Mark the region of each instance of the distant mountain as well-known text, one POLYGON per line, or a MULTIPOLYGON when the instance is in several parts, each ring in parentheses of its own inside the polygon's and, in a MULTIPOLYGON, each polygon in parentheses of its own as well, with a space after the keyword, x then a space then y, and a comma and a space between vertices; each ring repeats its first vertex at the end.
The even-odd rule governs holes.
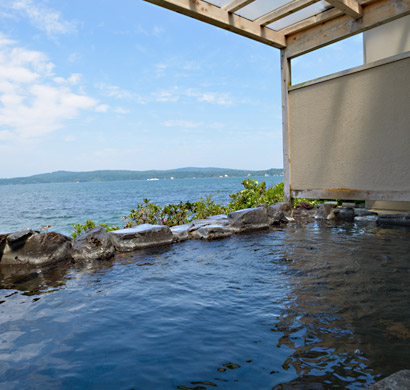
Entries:
POLYGON ((190 167, 168 170, 155 170, 141 171, 119 170, 102 170, 86 172, 57 171, 55 172, 35 175, 27 177, 22 177, 6 179, 0 179, 0 185, 21 184, 61 183, 90 182, 119 181, 128 181, 157 179, 161 180, 166 179, 209 178, 221 177, 274 176, 279 176, 283 175, 283 169, 272 169, 255 171, 253 170, 244 170, 217 168, 201 168, 190 167))

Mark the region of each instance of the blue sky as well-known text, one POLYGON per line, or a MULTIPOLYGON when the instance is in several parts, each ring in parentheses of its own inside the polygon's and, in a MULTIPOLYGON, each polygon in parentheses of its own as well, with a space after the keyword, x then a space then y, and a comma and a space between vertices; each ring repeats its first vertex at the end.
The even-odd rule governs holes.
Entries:
MULTIPOLYGON (((13 177, 60 170, 83 171, 101 169, 169 169, 188 166, 210 166, 251 169, 281 168, 282 163, 281 108, 279 51, 267 46, 139 0, 2 0, 0 7, 0 177, 13 177)), ((295 83, 360 64, 362 60, 362 45, 360 36, 293 60, 293 75, 295 83)))

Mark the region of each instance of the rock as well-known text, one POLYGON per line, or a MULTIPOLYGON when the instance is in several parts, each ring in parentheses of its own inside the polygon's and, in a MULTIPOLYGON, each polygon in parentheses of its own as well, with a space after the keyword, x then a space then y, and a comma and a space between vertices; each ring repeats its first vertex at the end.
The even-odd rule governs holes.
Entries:
POLYGON ((173 234, 168 226, 160 225, 143 224, 132 228, 113 231, 109 232, 113 243, 116 250, 122 252, 127 252, 149 247, 171 244, 173 240, 173 234))
POLYGON ((301 209, 305 209, 310 210, 314 208, 315 208, 315 206, 305 201, 301 201, 295 206, 295 210, 301 209))
POLYGON ((329 220, 335 219, 335 215, 334 210, 337 205, 337 202, 325 202, 319 206, 318 212, 315 217, 316 219, 329 220))
POLYGON ((265 208, 260 207, 258 208, 252 208, 235 211, 228 214, 228 219, 234 232, 246 232, 254 230, 264 229, 269 227, 269 219, 266 212, 265 208))
POLYGON ((406 226, 410 226, 410 215, 396 214, 386 214, 382 215, 379 215, 377 219, 377 224, 382 225, 391 225, 406 226))
POLYGON ((7 242, 10 247, 15 248, 15 249, 24 244, 27 239, 35 233, 37 233, 33 230, 29 229, 28 230, 20 231, 9 234, 8 237, 7 242))
POLYGON ((94 228, 89 230, 76 239, 73 245, 72 252, 72 256, 74 260, 78 261, 82 261, 102 259, 107 259, 113 256, 115 249, 110 236, 102 226, 98 226, 94 228))
POLYGON ((376 215, 363 215, 365 216, 360 216, 354 217, 354 222, 359 223, 376 223, 378 218, 378 216, 376 215))
POLYGON ((217 224, 210 224, 212 225, 207 225, 200 228, 192 233, 192 237, 196 239, 211 240, 225 238, 232 235, 233 233, 233 229, 228 226, 224 226, 217 224))
POLYGON ((190 229, 192 225, 190 222, 189 224, 179 225, 171 227, 170 229, 172 233, 174 242, 180 242, 188 240, 189 238, 190 229))
POLYGON ((334 210, 337 220, 338 219, 344 221, 352 222, 353 221, 355 216, 355 212, 353 208, 343 208, 334 210))
POLYGON ((342 203, 341 207, 344 208, 354 208, 356 207, 356 203, 352 202, 342 202, 342 203))
POLYGON ((406 390, 410 389, 410 370, 402 370, 397 372, 369 387, 367 387, 367 390, 406 390))
POLYGON ((290 213, 291 211, 290 203, 288 202, 278 202, 268 207, 282 211, 285 213, 290 213))
POLYGON ((9 234, 0 234, 0 263, 1 261, 1 260, 4 248, 5 248, 7 240, 7 236, 8 238, 9 234))
POLYGON ((356 208, 354 209, 355 217, 376 216, 379 215, 375 212, 369 211, 368 209, 362 208, 356 208))
POLYGON ((23 232, 19 232, 8 235, 1 260, 1 264, 22 264, 41 265, 61 261, 69 258, 71 254, 71 239, 61 234, 53 232, 45 233, 40 233, 32 231, 27 231, 23 232))
POLYGON ((274 225, 276 226, 282 223, 288 223, 285 212, 279 208, 271 206, 270 206, 266 208, 266 211, 269 222, 270 225, 274 225))

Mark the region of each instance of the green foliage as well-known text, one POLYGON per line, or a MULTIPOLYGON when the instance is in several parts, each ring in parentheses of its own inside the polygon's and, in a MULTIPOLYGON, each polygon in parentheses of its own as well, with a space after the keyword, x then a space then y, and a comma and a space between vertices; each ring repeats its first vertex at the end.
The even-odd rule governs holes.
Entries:
POLYGON ((267 189, 265 182, 260 183, 256 180, 246 179, 241 183, 244 187, 244 189, 234 194, 229 195, 231 199, 228 205, 229 212, 242 209, 255 207, 260 204, 273 204, 284 200, 284 186, 283 182, 267 189))
POLYGON ((210 194, 205 196, 205 200, 202 196, 199 201, 195 202, 193 205, 193 209, 194 215, 191 219, 203 219, 215 215, 222 214, 226 213, 230 211, 227 207, 216 203, 212 198, 212 194, 210 194))
MULTIPOLYGON (((282 182, 271 187, 267 188, 266 183, 250 179, 246 179, 242 181, 244 189, 234 194, 229 195, 231 201, 226 205, 218 204, 212 198, 212 193, 200 198, 200 200, 192 203, 188 201, 175 204, 168 204, 162 207, 152 202, 148 199, 143 199, 143 203, 138 204, 136 208, 132 210, 128 216, 121 218, 126 220, 124 228, 130 228, 144 223, 172 226, 185 224, 195 219, 202 219, 211 216, 221 214, 226 214, 233 211, 255 207, 260 204, 265 204, 270 205, 275 203, 284 201, 284 183, 282 182)), ((76 229, 72 234, 74 240, 81 232, 86 231, 97 225, 92 221, 86 221, 85 225, 76 224, 72 226, 76 229)), ((307 201, 312 204, 318 204, 324 201, 299 199, 295 199, 295 205, 302 201, 307 201)), ((119 229, 117 227, 111 227, 101 224, 107 231, 119 229)))
POLYGON ((107 232, 115 230, 119 230, 119 227, 115 226, 111 226, 111 227, 105 224, 101 224, 97 225, 91 220, 87 220, 84 225, 78 224, 73 224, 74 230, 71 235, 72 239, 74 240, 79 236, 80 236, 82 232, 85 232, 97 226, 101 226, 104 227, 107 232))
POLYGON ((310 203, 310 204, 314 205, 318 205, 324 203, 324 200, 312 199, 299 198, 295 198, 294 201, 294 207, 296 207, 299 203, 304 202, 310 203))

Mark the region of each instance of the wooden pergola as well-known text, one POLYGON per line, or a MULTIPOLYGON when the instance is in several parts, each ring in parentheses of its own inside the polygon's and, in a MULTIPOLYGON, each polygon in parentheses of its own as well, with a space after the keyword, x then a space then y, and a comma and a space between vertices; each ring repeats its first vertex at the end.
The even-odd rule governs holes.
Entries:
POLYGON ((207 2, 202 0, 144 0, 149 2, 243 36, 281 50, 282 94, 284 170, 285 182, 285 194, 289 201, 292 197, 289 179, 290 166, 289 145, 289 88, 291 84, 291 59, 302 55, 322 47, 374 28, 410 14, 410 0, 290 0, 211 0, 207 2))

